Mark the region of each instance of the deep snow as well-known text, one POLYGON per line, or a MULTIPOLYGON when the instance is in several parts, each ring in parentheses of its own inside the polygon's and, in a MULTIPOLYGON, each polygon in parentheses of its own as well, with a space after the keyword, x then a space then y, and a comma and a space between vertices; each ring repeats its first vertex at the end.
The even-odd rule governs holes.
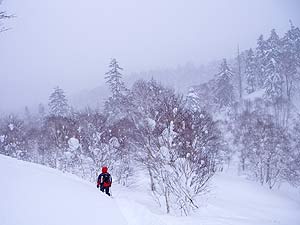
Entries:
POLYGON ((236 168, 229 168, 214 177, 210 186, 211 192, 203 196, 199 200, 200 209, 190 216, 165 215, 162 209, 157 206, 149 192, 146 177, 141 177, 130 189, 114 184, 112 189, 113 199, 107 196, 96 189, 95 185, 80 179, 73 175, 63 173, 43 166, 21 161, 0 155, 0 225, 87 225, 91 224, 120 225, 238 225, 300 225, 300 191, 287 186, 280 189, 270 190, 242 176, 237 176, 236 168), (107 222, 100 219, 106 214, 107 222))
POLYGON ((198 202, 200 209, 190 216, 172 216, 166 215, 159 209, 150 196, 150 192, 145 191, 145 180, 141 180, 140 184, 134 186, 135 192, 128 192, 125 188, 116 190, 118 197, 118 203, 125 217, 130 216, 127 220, 133 220, 133 223, 128 223, 135 225, 141 224, 146 225, 236 225, 300 225, 300 190, 287 186, 283 186, 279 189, 270 190, 266 187, 264 187, 253 181, 248 180, 245 176, 238 176, 235 165, 234 168, 225 168, 223 172, 216 174, 212 180, 210 186, 210 192, 200 197, 198 202))
POLYGON ((107 224, 108 225, 125 225, 127 224, 118 207, 115 202, 107 196, 102 194, 94 185, 69 174, 65 174, 59 171, 39 165, 21 161, 0 155, 0 178, 1 182, 0 189, 0 224, 4 225, 95 225, 107 224), (104 223, 102 218, 109 218, 109 223, 104 223))

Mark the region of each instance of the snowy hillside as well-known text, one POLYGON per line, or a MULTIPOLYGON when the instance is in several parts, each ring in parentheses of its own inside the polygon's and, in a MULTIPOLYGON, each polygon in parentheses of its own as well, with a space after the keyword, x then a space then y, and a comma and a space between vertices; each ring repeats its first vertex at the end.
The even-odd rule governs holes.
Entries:
POLYGON ((119 209, 113 200, 99 192, 94 185, 79 179, 74 176, 64 174, 56 170, 6 157, 1 155, 0 158, 0 177, 1 181, 0 190, 0 225, 72 225, 103 224, 100 219, 105 214, 109 220, 109 225, 123 225, 127 224, 119 209))
POLYGON ((114 199, 112 199, 99 192, 95 187, 95 185, 82 180, 72 175, 64 174, 58 171, 34 164, 21 161, 0 155, 0 177, 1 181, 0 192, 0 225, 42 225, 65 225, 69 224, 76 225, 90 224, 129 225, 229 225, 298 225, 300 220, 300 195, 299 190, 288 188, 283 188, 279 190, 270 190, 235 174, 234 170, 229 169, 215 176, 211 184, 211 192, 201 198, 199 210, 190 216, 186 217, 166 215, 157 206, 148 192, 146 180, 141 178, 136 184, 132 185, 130 189, 114 185, 113 190, 114 199), (104 214, 109 218, 109 222, 102 223, 101 218, 104 214))
POLYGON ((236 175, 236 170, 232 167, 227 169, 223 172, 216 175, 211 182, 211 192, 199 198, 200 209, 190 216, 169 216, 164 214, 155 204, 149 195, 145 190, 145 184, 142 182, 135 186, 134 191, 129 192, 125 189, 120 189, 115 191, 118 196, 117 200, 121 210, 127 218, 128 221, 133 221, 129 224, 139 225, 137 224, 150 225, 275 225, 300 225, 300 191, 289 186, 279 189, 271 190, 262 186, 255 182, 247 180, 245 177, 236 175))

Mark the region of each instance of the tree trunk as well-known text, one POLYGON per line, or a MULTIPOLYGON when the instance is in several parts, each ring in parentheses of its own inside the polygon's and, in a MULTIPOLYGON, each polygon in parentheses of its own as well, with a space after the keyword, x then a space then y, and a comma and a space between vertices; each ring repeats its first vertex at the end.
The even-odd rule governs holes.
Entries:
POLYGON ((156 190, 155 186, 152 172, 150 168, 148 166, 148 170, 150 178, 150 183, 151 181, 150 185, 151 191, 155 192, 154 191, 156 190))
POLYGON ((170 212, 169 197, 168 190, 165 190, 165 194, 164 192, 165 197, 166 209, 168 215, 170 212))
POLYGON ((238 71, 239 87, 239 99, 241 102, 242 98, 242 90, 243 92, 242 87, 242 79, 241 68, 240 55, 239 48, 239 44, 238 46, 238 50, 237 48, 238 52, 237 58, 238 64, 238 71))

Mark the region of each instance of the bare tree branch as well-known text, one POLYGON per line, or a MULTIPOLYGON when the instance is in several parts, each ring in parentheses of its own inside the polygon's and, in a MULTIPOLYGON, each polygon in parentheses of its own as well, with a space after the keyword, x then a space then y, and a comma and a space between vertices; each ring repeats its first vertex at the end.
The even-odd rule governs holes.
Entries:
MULTIPOLYGON (((3 20, 15 17, 14 15, 9 15, 4 11, 0 11, 0 33, 6 31, 10 29, 6 27, 5 27, 2 22, 3 20)), ((1 5, 1 1, 0 3, 1 5)))

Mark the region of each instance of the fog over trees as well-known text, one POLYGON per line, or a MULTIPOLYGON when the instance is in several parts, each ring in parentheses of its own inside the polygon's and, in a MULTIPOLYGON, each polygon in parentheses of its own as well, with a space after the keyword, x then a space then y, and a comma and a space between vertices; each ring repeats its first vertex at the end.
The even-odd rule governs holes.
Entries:
MULTIPOLYGON (((187 91, 182 91, 151 76, 138 79, 134 75, 131 79, 135 79, 129 85, 124 78, 126 66, 120 59, 108 57, 105 73, 99 75, 109 90, 108 96, 99 96, 99 101, 92 107, 81 103, 83 107, 78 108, 71 103, 69 95, 60 85, 49 91, 48 102, 42 102, 35 107, 25 107, 23 113, 1 113, 0 118, 0 154, 44 165, 77 175, 94 183, 100 167, 106 164, 110 169, 116 182, 125 186, 131 186, 138 173, 145 173, 149 182, 149 189, 159 206, 163 207, 166 213, 179 212, 184 215, 188 215, 199 207, 198 197, 210 190, 209 182, 216 172, 221 171, 235 159, 238 159, 238 172, 271 189, 283 183, 287 183, 300 188, 300 94, 300 29, 291 20, 284 35, 279 35, 274 27, 267 36, 261 35, 257 37, 255 45, 246 50, 239 50, 237 56, 219 56, 215 62, 202 67, 189 66, 168 71, 160 70, 152 73, 162 74, 166 72, 174 76, 189 74, 196 74, 200 71, 208 73, 205 80, 188 85, 187 91), (100 102, 101 106, 95 107, 100 102)), ((6 29, 2 21, 10 16, 0 9, 0 32, 6 29)))

